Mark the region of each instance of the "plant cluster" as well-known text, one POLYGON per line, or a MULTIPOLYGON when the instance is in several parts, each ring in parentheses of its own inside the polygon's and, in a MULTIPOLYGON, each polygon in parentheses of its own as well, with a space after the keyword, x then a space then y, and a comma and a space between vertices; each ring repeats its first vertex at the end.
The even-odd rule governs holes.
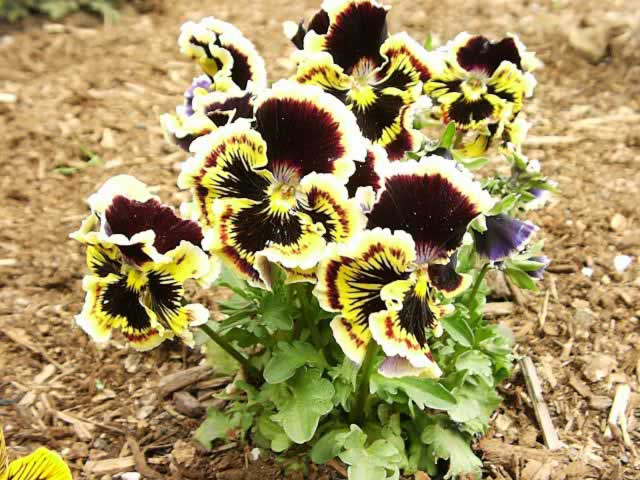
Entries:
POLYGON ((488 290, 483 278, 489 269, 499 269, 517 286, 533 290, 549 261, 531 240, 538 228, 518 217, 541 204, 554 186, 521 151, 528 125, 522 111, 536 84, 532 72, 540 63, 513 34, 498 41, 464 33, 440 47, 423 46, 405 33, 387 32, 387 8, 372 0, 327 0, 309 22, 285 23, 285 32, 296 46, 294 75, 268 86, 264 61, 252 43, 235 27, 211 16, 182 26, 179 49, 200 68, 177 111, 160 119, 169 141, 190 153, 176 183, 192 197, 175 212, 138 180, 126 175, 114 177, 88 199, 91 213, 72 237, 86 246, 89 274, 83 279, 86 301, 75 322, 96 341, 105 342, 118 330, 136 350, 148 350, 171 338, 194 346, 206 335, 210 360, 222 364, 221 350, 239 362, 242 374, 222 397, 228 401, 224 410, 211 410, 195 436, 206 446, 218 439, 231 438, 292 455, 307 451, 311 460, 322 464, 338 456, 349 468, 349 479, 394 479, 419 470, 448 478, 481 472, 481 463, 471 443, 486 431, 490 417, 501 401, 495 387, 509 375, 513 359, 513 338, 505 328, 485 321, 482 314, 488 290), (206 307, 185 300, 185 282, 231 291, 231 296, 217 302, 224 320, 211 321, 206 307), (509 166, 507 174, 483 176, 477 172, 490 158, 509 166), (433 140, 425 131, 440 130, 433 140))
POLYGON ((59 19, 73 12, 80 10, 84 10, 99 14, 106 18, 113 18, 117 16, 117 9, 121 3, 121 0, 0 0, 0 19, 5 19, 10 22, 14 22, 33 14, 40 14, 45 15, 53 19, 59 19))

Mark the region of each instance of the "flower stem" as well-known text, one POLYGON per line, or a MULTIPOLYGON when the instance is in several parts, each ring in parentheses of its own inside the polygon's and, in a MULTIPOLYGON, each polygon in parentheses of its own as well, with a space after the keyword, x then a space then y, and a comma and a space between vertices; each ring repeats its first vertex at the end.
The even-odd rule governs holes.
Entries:
POLYGON ((481 284, 484 278, 490 267, 490 263, 486 263, 482 268, 478 274, 474 282, 470 295, 468 299, 467 306, 470 306, 479 290, 481 284))
POLYGON ((350 412, 350 422, 362 425, 367 417, 366 407, 366 403, 369 392, 370 384, 370 378, 373 368, 375 362, 375 358, 379 348, 378 344, 372 339, 368 344, 364 359, 360 369, 360 377, 357 385, 355 401, 350 412))
POLYGON ((309 297, 312 295, 304 282, 296 287, 296 292, 300 305, 303 322, 310 332, 312 341, 316 348, 322 348, 322 343, 319 331, 313 323, 309 310, 309 297))
POLYGON ((249 359, 242 354, 237 350, 226 340, 219 334, 206 324, 200 326, 200 329, 214 342, 243 366, 249 376, 259 378, 261 373, 250 363, 249 359))

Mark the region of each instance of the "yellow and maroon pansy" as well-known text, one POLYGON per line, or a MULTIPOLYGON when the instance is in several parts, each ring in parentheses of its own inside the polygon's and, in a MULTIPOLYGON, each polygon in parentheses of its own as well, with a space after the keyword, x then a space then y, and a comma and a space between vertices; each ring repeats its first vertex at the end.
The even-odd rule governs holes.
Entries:
POLYGON ((179 187, 191 189, 194 199, 194 209, 208 228, 206 248, 219 255, 238 273, 255 286, 269 287, 268 262, 276 262, 287 269, 305 271, 312 269, 319 261, 328 243, 343 241, 353 235, 363 224, 362 215, 356 201, 349 198, 345 185, 355 169, 354 160, 363 159, 366 153, 366 142, 359 132, 355 118, 343 104, 318 88, 284 81, 258 96, 255 103, 255 127, 248 122, 237 121, 195 141, 192 147, 194 156, 186 162, 179 179, 179 187))
POLYGON ((0 480, 72 480, 73 477, 69 468, 58 454, 43 447, 39 448, 29 455, 17 459, 12 462, 8 462, 8 455, 2 427, 0 423, 0 480))
POLYGON ((382 186, 383 181, 382 172, 388 162, 388 158, 385 150, 378 145, 370 144, 367 150, 367 154, 364 160, 355 162, 355 173, 350 177, 346 186, 350 197, 355 198, 358 202, 364 212, 368 212, 375 200, 376 193, 382 186))
POLYGON ((524 97, 532 94, 535 82, 530 70, 535 67, 534 56, 525 50, 520 41, 515 37, 509 36, 497 42, 493 42, 482 36, 472 36, 467 33, 461 33, 451 42, 446 53, 441 52, 439 66, 432 70, 432 77, 425 84, 425 92, 435 100, 439 107, 444 122, 454 121, 460 130, 481 129, 488 124, 508 121, 521 110, 524 97))
POLYGON ((413 128, 413 111, 410 106, 421 97, 422 84, 430 78, 430 60, 428 52, 404 32, 388 37, 386 25, 387 8, 371 0, 350 0, 346 1, 327 1, 322 7, 329 21, 326 33, 319 33, 319 29, 315 28, 306 33, 303 50, 294 55, 299 65, 294 79, 299 83, 316 85, 340 99, 353 111, 365 137, 386 149, 391 160, 401 159, 406 151, 415 150, 419 145, 420 136, 413 128))
POLYGON ((267 86, 265 62, 254 46, 234 25, 212 17, 206 17, 197 22, 186 22, 182 27, 178 42, 181 52, 186 56, 194 60, 210 78, 214 84, 219 81, 226 81, 230 79, 235 87, 241 90, 259 89, 267 86))
POLYGON ((210 284, 219 274, 219 261, 208 256, 201 248, 203 234, 197 223, 178 217, 172 209, 162 204, 150 194, 144 185, 132 177, 120 176, 110 180, 95 194, 90 197, 91 215, 78 232, 74 232, 71 236, 87 246, 87 262, 90 272, 83 280, 83 287, 87 294, 82 312, 76 317, 77 324, 97 342, 101 343, 109 340, 114 329, 122 332, 135 349, 144 350, 153 348, 166 339, 179 336, 188 344, 193 343, 189 327, 208 321, 208 312, 202 305, 183 305, 184 283, 191 278, 204 285, 210 284))
POLYGON ((423 157, 420 161, 412 160, 400 163, 390 163, 384 169, 384 182, 368 215, 367 229, 378 227, 404 231, 411 235, 416 245, 418 263, 446 263, 453 252, 459 248, 469 223, 492 206, 492 198, 472 176, 453 161, 437 156, 423 157))

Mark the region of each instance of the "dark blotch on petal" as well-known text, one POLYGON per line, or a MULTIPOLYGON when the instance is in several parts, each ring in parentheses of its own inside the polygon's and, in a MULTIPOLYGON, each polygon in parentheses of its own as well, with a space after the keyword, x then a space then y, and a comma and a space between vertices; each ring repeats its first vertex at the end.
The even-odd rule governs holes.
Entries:
POLYGON ((374 103, 364 108, 354 106, 353 111, 364 136, 373 142, 380 140, 386 128, 390 128, 401 114, 402 110, 405 105, 404 100, 399 95, 380 94, 374 103))
POLYGON ((293 170, 301 177, 311 172, 324 173, 333 173, 333 160, 340 158, 345 154, 344 140, 339 125, 329 112, 312 102, 290 98, 282 99, 273 98, 265 101, 256 111, 256 128, 265 140, 270 170, 276 174, 283 170, 293 170))
POLYGON ((521 58, 516 44, 513 38, 505 38, 498 42, 491 42, 485 37, 481 36, 477 36, 470 39, 465 46, 461 47, 457 54, 457 59, 460 66, 469 71, 480 70, 486 72, 490 77, 503 61, 510 61, 521 70, 521 58))
POLYGON ((475 101, 468 101, 462 96, 450 105, 448 112, 449 119, 454 121, 458 124, 464 126, 490 118, 494 113, 494 106, 487 100, 483 97, 475 101))
POLYGON ((367 228, 379 227, 405 231, 411 235, 416 243, 418 258, 420 262, 444 258, 459 246, 469 223, 480 213, 468 197, 457 189, 445 178, 437 174, 431 175, 395 175, 385 179, 385 187, 370 213, 367 228))
POLYGON ((248 56, 243 52, 238 49, 232 44, 224 45, 224 46, 230 53, 233 59, 233 66, 231 72, 231 76, 234 83, 243 90, 246 89, 248 83, 253 77, 248 56))
POLYGON ((326 48, 333 58, 335 63, 340 65, 349 75, 353 68, 364 60, 372 62, 378 67, 384 60, 380 54, 380 48, 388 36, 386 20, 387 11, 382 7, 366 2, 357 3, 352 2, 343 11, 339 13, 334 23, 330 24, 326 39, 326 48))
POLYGON ((436 289, 447 292, 452 292, 459 288, 463 281, 463 277, 454 270, 457 263, 457 253, 451 256, 450 261, 446 264, 430 264, 428 267, 429 278, 432 284, 436 289))
POLYGON ((400 326, 403 330, 413 335, 422 348, 427 344, 426 329, 432 328, 435 324, 436 317, 431 310, 426 299, 416 295, 412 288, 405 296, 403 301, 402 310, 398 313, 400 326))
POLYGON ((104 312, 113 317, 123 317, 127 319, 128 326, 137 331, 144 331, 150 328, 151 324, 151 320, 147 312, 140 302, 139 293, 133 290, 128 287, 126 277, 121 277, 118 281, 107 286, 103 294, 101 306, 104 312))
POLYGON ((212 102, 204 106, 204 111, 207 116, 216 126, 221 127, 239 118, 247 118, 249 119, 253 117, 253 109, 252 94, 248 92, 238 95, 228 95, 224 100, 212 102))
POLYGON ((173 280, 171 276, 158 273, 153 271, 148 273, 148 284, 150 304, 149 307, 157 314, 159 319, 167 326, 171 316, 181 307, 182 291, 182 287, 173 280))
MULTIPOLYGON (((203 238, 201 229, 196 222, 184 220, 177 216, 173 210, 154 199, 143 202, 130 199, 120 195, 115 197, 106 212, 106 234, 121 234, 128 238, 132 238, 135 234, 148 230, 153 230, 156 236, 154 244, 159 253, 165 253, 175 248, 184 240, 199 246, 203 238)), ((119 247, 123 254, 136 262, 148 260, 137 245, 119 247), (141 253, 145 257, 140 257, 141 253)))
POLYGON ((365 187, 369 186, 373 188, 374 192, 378 191, 381 186, 381 178, 375 170, 376 162, 375 152, 369 148, 364 162, 355 161, 354 163, 356 167, 355 173, 350 177, 346 186, 350 197, 354 197, 359 187, 365 187))
POLYGON ((502 260, 518 252, 526 243, 535 231, 536 227, 529 223, 523 222, 505 214, 498 214, 498 215, 486 217, 486 232, 481 232, 473 231, 475 242, 476 250, 478 254, 492 261, 497 261, 502 260))

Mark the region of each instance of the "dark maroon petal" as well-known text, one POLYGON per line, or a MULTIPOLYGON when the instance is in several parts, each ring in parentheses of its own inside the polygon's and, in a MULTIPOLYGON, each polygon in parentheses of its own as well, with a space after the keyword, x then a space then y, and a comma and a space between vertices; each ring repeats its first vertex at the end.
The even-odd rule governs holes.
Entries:
POLYGON ((452 120, 462 127, 490 118, 494 115, 495 108, 484 96, 475 101, 467 101, 463 95, 458 100, 454 101, 450 106, 448 110, 448 120, 452 120))
POLYGON ((486 232, 481 232, 473 231, 476 250, 478 254, 492 261, 497 261, 502 260, 518 252, 527 242, 536 230, 536 227, 532 224, 518 220, 505 214, 498 214, 498 215, 486 217, 486 232))
POLYGON ((203 105, 204 112, 211 121, 218 127, 223 126, 239 118, 246 118, 251 119, 253 116, 253 98, 251 92, 244 92, 237 94, 232 94, 216 96, 216 100, 210 102, 203 105))
POLYGON ((372 187, 375 193, 377 192, 381 186, 381 177, 376 171, 376 164, 381 160, 377 158, 375 149, 369 148, 364 162, 354 162, 356 167, 355 173, 350 177, 346 186, 350 197, 355 197, 358 188, 363 187, 372 187))
POLYGON ((384 7, 378 6, 370 2, 351 2, 338 14, 335 20, 329 27, 326 37, 326 50, 332 55, 334 62, 343 68, 348 75, 355 67, 364 62, 369 62, 376 66, 382 65, 383 60, 379 49, 388 36, 386 19, 387 11, 384 7))
POLYGON ((434 287, 441 291, 450 292, 456 291, 463 283, 463 277, 456 272, 455 267, 457 263, 457 253, 454 253, 447 264, 430 264, 428 267, 429 278, 434 287))
POLYGON ((412 174, 401 174, 387 177, 383 188, 369 215, 367 228, 383 227, 393 230, 402 230, 410 234, 415 239, 418 261, 425 262, 448 257, 448 253, 459 247, 469 223, 480 213, 478 207, 466 193, 460 191, 444 176, 437 174, 426 175, 412 174))
POLYGON ((343 157, 345 153, 345 144, 344 131, 338 123, 337 119, 327 110, 310 100, 295 98, 282 98, 272 97, 263 102, 255 112, 256 128, 267 143, 267 154, 269 162, 269 169, 277 176, 282 172, 293 172, 301 178, 311 172, 324 173, 333 173, 335 160, 343 157))
MULTIPOLYGON (((106 221, 105 230, 108 235, 121 234, 130 239, 137 233, 149 230, 153 230, 155 234, 154 246, 159 253, 165 253, 177 247, 183 240, 199 246, 203 238, 201 229, 197 223, 189 220, 184 220, 177 216, 173 210, 154 199, 141 202, 120 195, 115 197, 106 212, 106 221)), ((148 260, 147 256, 141 252, 140 245, 120 246, 122 253, 138 263, 148 260)))
POLYGON ((330 20, 329 16, 326 11, 321 9, 313 16, 308 26, 307 31, 313 31, 320 35, 327 33, 330 25, 330 20))
POLYGON ((466 70, 471 71, 482 71, 491 76, 503 61, 510 61, 521 70, 521 58, 516 44, 513 38, 508 37, 503 39, 498 42, 491 42, 485 37, 481 36, 471 37, 465 45, 458 50, 457 55, 457 59, 460 66, 466 70))

